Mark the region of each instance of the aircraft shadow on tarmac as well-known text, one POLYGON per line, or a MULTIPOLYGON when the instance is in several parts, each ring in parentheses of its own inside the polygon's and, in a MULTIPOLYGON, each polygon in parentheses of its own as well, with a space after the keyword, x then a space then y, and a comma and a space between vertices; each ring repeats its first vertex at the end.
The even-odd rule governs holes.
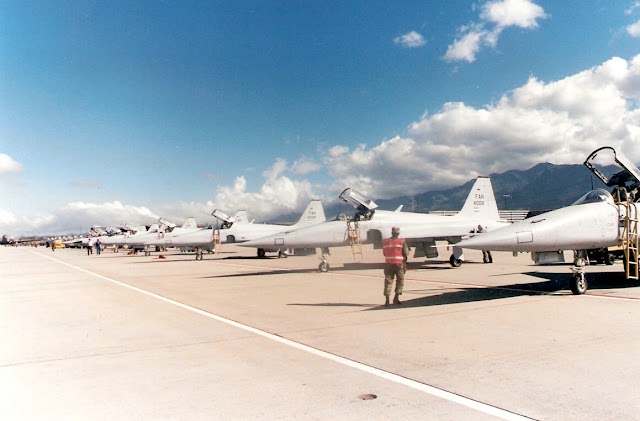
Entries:
MULTIPOLYGON (((569 289, 569 283, 572 275, 568 273, 534 272, 527 272, 526 275, 546 279, 545 281, 504 285, 486 288, 466 288, 450 290, 435 289, 405 290, 404 299, 410 294, 428 293, 432 292, 436 294, 414 299, 403 300, 402 305, 378 306, 367 310, 389 309, 393 308, 397 309, 411 307, 421 307, 484 301, 531 295, 543 295, 569 289)), ((625 279, 624 274, 620 272, 588 272, 586 274, 590 289, 610 289, 640 286, 638 281, 625 279)))
MULTIPOLYGON (((381 304, 343 303, 293 303, 288 305, 331 307, 367 307, 362 311, 397 309, 416 307, 424 307, 485 301, 523 296, 539 295, 554 292, 568 287, 569 275, 564 279, 554 279, 537 283, 502 285, 485 288, 463 288, 448 289, 436 288, 428 289, 404 290, 403 300, 401 305, 392 304, 388 307, 381 304), (408 300, 407 296, 417 294, 434 294, 408 300)), ((549 274, 556 276, 562 274, 549 274)))
POLYGON ((207 276, 201 278, 205 279, 227 278, 258 277, 262 276, 267 277, 276 275, 295 274, 300 274, 319 273, 318 268, 310 268, 306 269, 300 269, 294 270, 284 269, 264 270, 251 272, 230 274, 226 274, 207 276))
MULTIPOLYGON (((311 268, 295 269, 283 269, 263 270, 251 272, 234 274, 207 276, 206 278, 221 278, 244 277, 266 276, 288 274, 307 274, 314 273, 321 274, 317 267, 309 267, 311 268)), ((345 263, 342 267, 338 266, 331 268, 330 273, 335 274, 345 271, 355 271, 372 269, 383 271, 384 263, 369 263, 357 262, 355 263, 345 263)), ((408 265, 409 270, 425 269, 421 262, 413 262, 408 265)), ((226 257, 225 259, 245 259, 245 257, 226 257)), ((257 260, 263 260, 265 259, 256 257, 257 260)), ((435 268, 439 270, 444 268, 435 268)), ((384 278, 381 273, 381 278, 384 278)), ((254 259, 250 257, 249 259, 254 259)))
POLYGON ((426 307, 465 303, 486 301, 532 295, 539 295, 539 292, 516 289, 517 285, 493 287, 492 288, 432 289, 409 290, 405 289, 401 305, 392 305, 388 307, 381 305, 367 310, 396 309, 418 307, 426 307), (431 293, 435 294, 413 299, 406 299, 409 294, 425 294, 431 293))
MULTIPOLYGON (((626 279, 623 271, 609 272, 591 272, 587 269, 585 276, 587 280, 589 289, 611 289, 635 287, 640 286, 640 282, 630 279, 626 279)), ((572 275, 568 273, 527 272, 526 275, 541 278, 548 279, 552 282, 556 282, 559 286, 558 290, 567 289, 572 275)))

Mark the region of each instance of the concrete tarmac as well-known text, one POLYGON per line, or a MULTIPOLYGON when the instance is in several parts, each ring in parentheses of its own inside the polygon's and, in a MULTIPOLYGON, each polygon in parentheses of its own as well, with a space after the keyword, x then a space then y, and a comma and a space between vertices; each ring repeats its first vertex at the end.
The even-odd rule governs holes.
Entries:
POLYGON ((640 419, 640 326, 640 284, 623 280, 622 264, 588 266, 589 292, 581 297, 569 293, 570 265, 533 266, 528 254, 494 253, 494 264, 483 264, 480 252, 466 251, 467 262, 455 270, 445 261, 449 253, 442 249, 440 260, 411 259, 401 306, 383 307, 382 252, 365 246, 362 261, 355 263, 350 248, 332 249, 330 272, 319 273, 317 256, 257 259, 254 250, 225 244, 221 252, 196 262, 194 255, 172 251, 147 256, 107 252, 89 257, 84 250, 0 247, 0 419, 332 419, 336 420, 405 419, 539 419, 543 420, 640 419))

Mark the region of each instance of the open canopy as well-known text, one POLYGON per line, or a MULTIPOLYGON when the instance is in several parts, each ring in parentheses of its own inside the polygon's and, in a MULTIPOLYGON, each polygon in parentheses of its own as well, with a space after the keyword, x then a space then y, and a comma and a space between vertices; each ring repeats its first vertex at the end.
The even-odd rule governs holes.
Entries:
POLYGON ((338 197, 353 207, 357 209, 363 207, 369 210, 372 210, 378 207, 372 200, 368 199, 360 193, 350 188, 346 188, 338 197))

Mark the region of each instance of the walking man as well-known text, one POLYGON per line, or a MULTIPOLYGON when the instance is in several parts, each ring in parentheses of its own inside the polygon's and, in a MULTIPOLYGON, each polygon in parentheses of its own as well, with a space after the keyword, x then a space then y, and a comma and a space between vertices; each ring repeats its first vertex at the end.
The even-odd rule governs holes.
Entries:
POLYGON ((383 253, 385 257, 384 271, 385 279, 384 288, 385 302, 385 306, 389 306, 389 299, 394 279, 396 279, 395 295, 393 300, 394 304, 401 305, 399 298, 403 291, 404 281, 404 274, 406 271, 406 263, 409 252, 409 248, 404 239, 399 237, 400 231, 400 227, 393 227, 391 231, 391 238, 383 240, 383 253))
MULTIPOLYGON (((493 261, 491 253, 489 250, 482 250, 483 256, 483 262, 486 263, 493 263, 493 261)), ((487 232, 483 229, 482 225, 478 225, 476 232, 480 233, 487 232)))

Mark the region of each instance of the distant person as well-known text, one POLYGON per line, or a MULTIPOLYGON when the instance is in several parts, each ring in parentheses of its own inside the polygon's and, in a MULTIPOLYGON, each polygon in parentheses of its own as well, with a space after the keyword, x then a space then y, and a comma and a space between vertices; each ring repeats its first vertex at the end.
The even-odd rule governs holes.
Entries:
POLYGON ((55 240, 53 242, 52 240, 50 244, 52 252, 55 252, 55 240))
POLYGON ((94 242, 92 238, 90 238, 88 239, 87 248, 87 255, 89 255, 93 254, 93 250, 94 242))
POLYGON ((95 244, 96 252, 97 255, 100 255, 101 251, 101 243, 100 239, 97 239, 95 244))
POLYGON ((393 227, 391 230, 391 238, 383 240, 383 253, 385 257, 384 271, 385 279, 384 286, 385 306, 389 306, 389 299, 394 279, 396 280, 395 294, 393 302, 398 305, 402 304, 398 297, 403 293, 404 279, 404 275, 406 271, 406 264, 409 252, 409 248, 405 240, 399 237, 400 227, 393 227))
MULTIPOLYGON (((493 263, 491 252, 487 250, 482 250, 483 256, 483 262, 486 263, 493 263)), ((486 232, 481 225, 478 225, 478 227, 476 231, 477 233, 481 233, 486 232)))

